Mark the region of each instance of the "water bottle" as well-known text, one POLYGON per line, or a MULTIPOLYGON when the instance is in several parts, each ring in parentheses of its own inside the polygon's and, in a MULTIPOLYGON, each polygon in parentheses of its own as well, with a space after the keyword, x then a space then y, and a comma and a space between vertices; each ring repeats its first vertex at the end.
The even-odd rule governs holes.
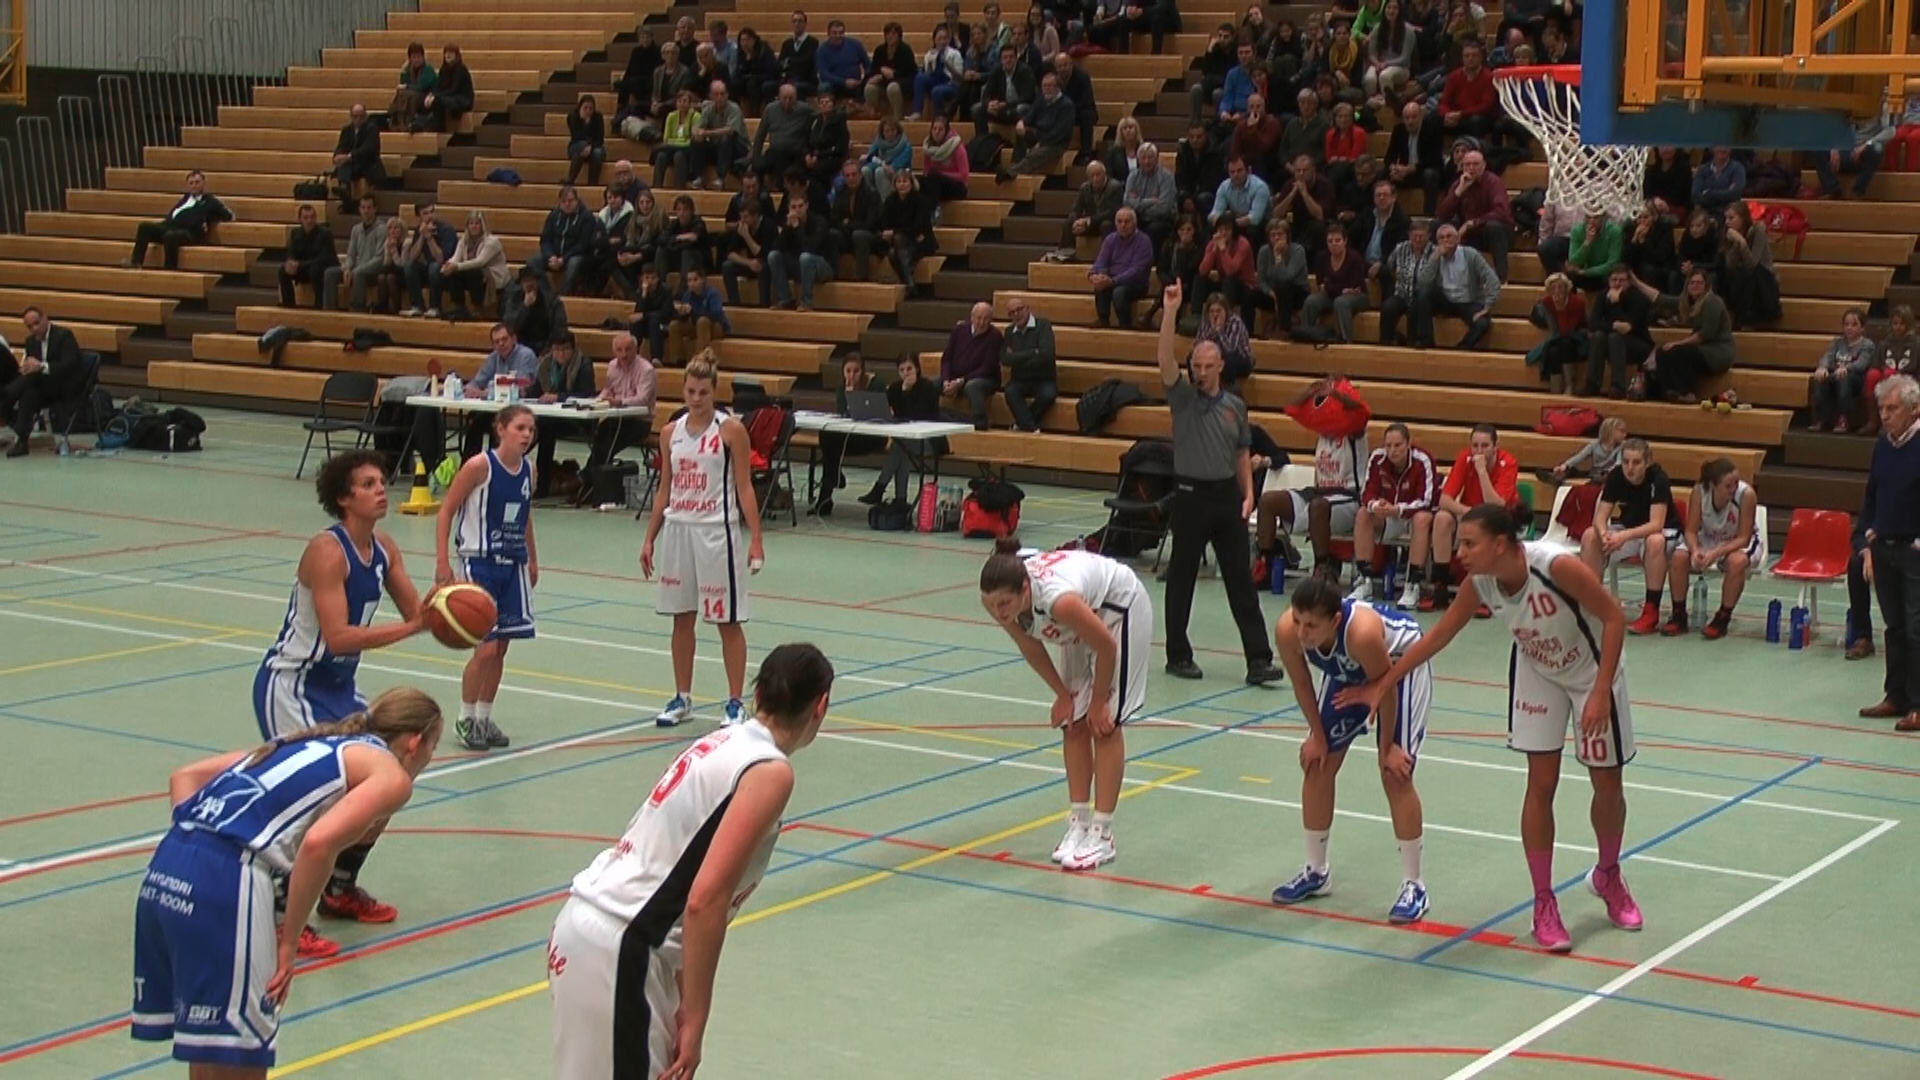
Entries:
POLYGON ((1285 577, 1287 566, 1284 556, 1276 551, 1270 557, 1270 590, 1273 595, 1280 595, 1285 593, 1285 577))
POLYGON ((1692 587, 1691 606, 1696 613, 1704 613, 1708 600, 1709 592, 1707 582, 1704 576, 1695 576, 1692 587))
POLYGON ((461 379, 456 372, 448 372, 445 381, 445 396, 449 399, 458 399, 464 394, 461 379))
POLYGON ((1396 586, 1397 582, 1397 562, 1390 557, 1386 562, 1383 581, 1386 595, 1380 598, 1383 602, 1390 603, 1397 594, 1396 586))
POLYGON ((1781 620, 1783 608, 1782 602, 1777 598, 1769 602, 1767 612, 1765 638, 1768 643, 1778 644, 1781 640, 1781 620))
POLYGON ((1797 606, 1791 611, 1790 624, 1790 633, 1788 645, 1790 650, 1799 650, 1805 648, 1808 624, 1808 609, 1797 606))

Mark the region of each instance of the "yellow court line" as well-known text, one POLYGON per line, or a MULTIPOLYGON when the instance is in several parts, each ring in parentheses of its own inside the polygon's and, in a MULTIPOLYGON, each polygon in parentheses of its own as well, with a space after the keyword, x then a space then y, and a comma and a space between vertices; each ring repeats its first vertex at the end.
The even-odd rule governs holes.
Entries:
MULTIPOLYGON (((731 922, 729 929, 736 929, 874 885, 886 880, 1064 820, 1068 812, 1062 811, 919 857, 894 868, 881 871, 740 916, 731 922)), ((285 1076, 331 1062, 361 1051, 505 1004, 521 1000, 546 990, 549 983, 543 979, 493 996, 400 1025, 293 1062, 272 1071, 271 1077, 285 1076)), ((1188 767, 1168 776, 1124 790, 1119 797, 1125 799, 1194 777, 1202 770, 1188 767)))
POLYGON ((0 676, 10 676, 100 661, 119 659, 192 645, 220 641, 239 636, 242 632, 235 631, 198 638, 170 641, 118 650, 34 663, 8 668, 0 669, 0 676))

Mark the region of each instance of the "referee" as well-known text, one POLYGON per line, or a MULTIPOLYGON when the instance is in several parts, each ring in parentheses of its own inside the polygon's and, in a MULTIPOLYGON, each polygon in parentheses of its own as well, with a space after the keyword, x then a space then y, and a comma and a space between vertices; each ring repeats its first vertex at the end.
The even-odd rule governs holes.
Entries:
POLYGON ((1284 673, 1276 667, 1251 574, 1246 525, 1256 500, 1251 478, 1249 413, 1243 400, 1221 387, 1223 358, 1217 343, 1201 342, 1190 357, 1191 380, 1182 376, 1176 350, 1177 312, 1181 309, 1182 289, 1177 281, 1166 288, 1158 346, 1158 365, 1172 415, 1175 486, 1172 520, 1172 550, 1166 582, 1167 673, 1186 680, 1202 678, 1187 634, 1197 573, 1204 549, 1211 545, 1242 641, 1249 685, 1262 686, 1281 681, 1284 673))
POLYGON ((1920 383, 1907 376, 1894 376, 1878 384, 1875 396, 1884 434, 1874 445, 1860 522, 1870 552, 1872 576, 1886 628, 1886 672, 1884 701, 1859 711, 1862 718, 1896 719, 1895 731, 1920 734, 1920 383))

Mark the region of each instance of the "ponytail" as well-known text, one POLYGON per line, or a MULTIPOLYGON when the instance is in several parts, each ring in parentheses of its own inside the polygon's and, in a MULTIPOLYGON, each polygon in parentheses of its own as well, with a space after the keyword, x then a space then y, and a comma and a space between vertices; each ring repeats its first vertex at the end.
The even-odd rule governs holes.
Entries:
POLYGON ((1007 536, 996 539, 994 552, 983 566, 980 578, 980 591, 984 595, 1002 592, 1019 592, 1028 581, 1026 565, 1017 553, 1021 548, 1021 543, 1017 536, 1007 536))
POLYGON ((409 687, 398 687, 382 693, 364 710, 340 720, 314 725, 264 743, 245 760, 244 767, 256 766, 280 748, 320 738, 361 735, 374 735, 390 745, 397 739, 409 735, 424 735, 442 722, 442 713, 434 699, 423 691, 409 687))

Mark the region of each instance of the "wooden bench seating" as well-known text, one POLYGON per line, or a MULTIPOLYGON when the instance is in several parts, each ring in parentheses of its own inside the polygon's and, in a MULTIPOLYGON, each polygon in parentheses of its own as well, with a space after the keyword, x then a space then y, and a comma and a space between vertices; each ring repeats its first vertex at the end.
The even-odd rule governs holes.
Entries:
MULTIPOLYGON (((564 71, 573 69, 589 51, 581 48, 528 48, 495 50, 463 49, 464 62, 476 75, 482 71, 564 71)), ((331 69, 376 69, 395 78, 406 62, 406 48, 323 48, 320 66, 331 69)), ((430 50, 429 61, 437 69, 441 60, 436 50, 430 50)), ((631 32, 634 25, 629 19, 623 28, 631 32)), ((541 19, 560 16, 536 15, 541 19)))
MULTIPOLYGON (((390 72, 373 69, 298 66, 287 69, 287 89, 334 90, 351 90, 374 95, 374 99, 366 103, 370 109, 383 108, 392 96, 393 87, 397 80, 397 68, 390 72)), ((483 109, 482 94, 508 95, 500 100, 510 101, 512 95, 538 91, 550 74, 546 69, 475 69, 471 69, 476 95, 475 109, 483 109)), ((581 49, 598 48, 582 42, 581 49)), ((505 111, 489 107, 483 111, 505 111)))
MULTIPOLYGON (((73 212, 134 217, 143 220, 165 218, 179 198, 173 193, 95 189, 71 189, 68 193, 68 209, 73 212)), ((269 223, 279 226, 297 225, 301 205, 313 205, 324 223, 335 202, 332 198, 306 201, 293 199, 290 193, 278 198, 251 196, 221 196, 222 202, 235 214, 235 221, 217 227, 236 224, 269 223)))
MULTIPOLYGON (((149 146, 142 153, 146 168, 174 170, 183 176, 189 169, 283 174, 292 172, 309 177, 331 173, 333 168, 331 150, 304 153, 252 150, 149 146)), ((413 160, 410 155, 383 152, 382 161, 389 175, 401 175, 413 160)))
MULTIPOLYGON (((330 157, 337 143, 338 130, 252 128, 230 122, 217 127, 184 127, 181 132, 181 146, 190 148, 256 150, 302 153, 323 153, 330 157)), ((383 159, 389 156, 404 158, 437 156, 451 137, 437 132, 405 133, 386 131, 381 134, 383 159)))
MULTIPOLYGON (((56 245, 50 245, 41 237, 14 234, 0 236, 0 258, 23 261, 57 260, 64 264, 118 268, 131 253, 130 244, 126 242, 64 238, 56 245)), ((203 274, 244 274, 261 253, 258 249, 208 246, 188 246, 181 249, 182 270, 203 274)), ((157 244, 149 249, 146 266, 157 270, 163 265, 164 253, 157 244)))
MULTIPOLYGON (((345 111, 325 108, 296 108, 253 105, 249 106, 220 106, 217 115, 218 124, 250 128, 267 128, 283 130, 325 130, 335 132, 349 120, 345 111)), ((487 115, 483 113, 469 113, 462 116, 455 133, 469 133, 478 130, 487 115)), ((377 112, 384 108, 385 102, 368 103, 369 110, 377 112)), ((383 130, 383 137, 394 134, 383 130)))
POLYGON ((39 306, 52 319, 59 321, 75 320, 117 326, 162 326, 167 316, 178 306, 179 301, 165 298, 112 296, 36 288, 0 287, 0 311, 18 315, 28 306, 39 306))
MULTIPOLYGON (((21 289, 50 289, 77 293, 98 292, 115 297, 202 300, 211 286, 219 281, 218 275, 184 271, 95 266, 33 260, 10 260, 0 260, 0 286, 21 289)), ((48 249, 40 258, 58 255, 58 249, 48 249)))
MULTIPOLYGON (((115 355, 136 330, 133 326, 71 320, 55 314, 49 314, 63 327, 73 332, 80 349, 115 355)), ((12 300, 0 302, 0 314, 15 317, 22 316, 26 303, 31 302, 50 310, 50 306, 41 302, 37 295, 30 301, 21 298, 26 294, 16 294, 12 300)))
MULTIPOLYGON (((613 31, 604 29, 500 30, 487 29, 472 16, 443 16, 453 21, 454 28, 447 32, 456 36, 463 49, 486 50, 545 50, 564 49, 588 52, 603 49, 614 36, 613 31)), ((354 46, 381 49, 404 49, 420 36, 418 30, 366 29, 355 32, 354 46)), ((490 73, 485 69, 474 68, 472 72, 476 88, 502 88, 498 82, 485 83, 490 73)))
MULTIPOLYGON (((1865 305, 1875 298, 1882 297, 1893 278, 1893 267, 1885 265, 1842 265, 1779 261, 1775 267, 1783 297, 1835 299, 1865 305)), ((1537 286, 1544 282, 1546 274, 1537 254, 1530 252, 1512 252, 1509 259, 1510 289, 1537 286)))
POLYGON ((873 315, 819 310, 808 312, 792 310, 763 309, 747 305, 729 307, 727 313, 737 336, 749 338, 769 338, 851 345, 857 343, 872 321, 873 315))
MULTIPOLYGON (((259 86, 253 90, 253 104, 262 107, 333 111, 342 116, 356 104, 380 110, 391 99, 397 72, 377 77, 369 70, 365 85, 317 86, 313 85, 259 86)), ((473 115, 484 116, 506 112, 520 95, 529 91, 476 89, 473 115)))
MULTIPOLYGON (((483 12, 411 12, 397 9, 387 15, 387 29, 391 32, 409 32, 418 37, 465 37, 474 31, 490 34, 512 31, 554 33, 603 33, 608 36, 633 30, 637 22, 630 12, 576 10, 562 4, 557 10, 515 10, 483 12)), ((467 63, 477 69, 482 65, 478 60, 467 58, 467 63)), ((370 49, 379 48, 370 42, 365 44, 370 49)), ((404 42, 399 50, 404 58, 404 42)))
MULTIPOLYGON (((523 0, 421 0, 418 10, 424 13, 446 13, 459 14, 479 19, 496 12, 516 12, 526 10, 523 0)), ((664 10, 668 5, 653 0, 561 0, 567 11, 602 11, 617 12, 634 17, 635 23, 664 10)))
MULTIPOLYGON (((315 178, 314 174, 303 174, 296 171, 275 173, 221 172, 206 170, 206 191, 226 201, 239 197, 291 199, 294 185, 315 178)), ((106 186, 108 190, 162 193, 177 201, 184 189, 184 174, 177 170, 154 168, 111 168, 106 171, 106 186)))
MULTIPOLYGON (((100 213, 29 212, 26 217, 28 235, 70 237, 118 241, 128 244, 127 255, 131 254, 131 243, 137 226, 150 218, 139 216, 113 215, 100 213)), ((281 224, 236 222, 215 225, 208 236, 209 244, 264 249, 284 249, 289 226, 281 224)))

